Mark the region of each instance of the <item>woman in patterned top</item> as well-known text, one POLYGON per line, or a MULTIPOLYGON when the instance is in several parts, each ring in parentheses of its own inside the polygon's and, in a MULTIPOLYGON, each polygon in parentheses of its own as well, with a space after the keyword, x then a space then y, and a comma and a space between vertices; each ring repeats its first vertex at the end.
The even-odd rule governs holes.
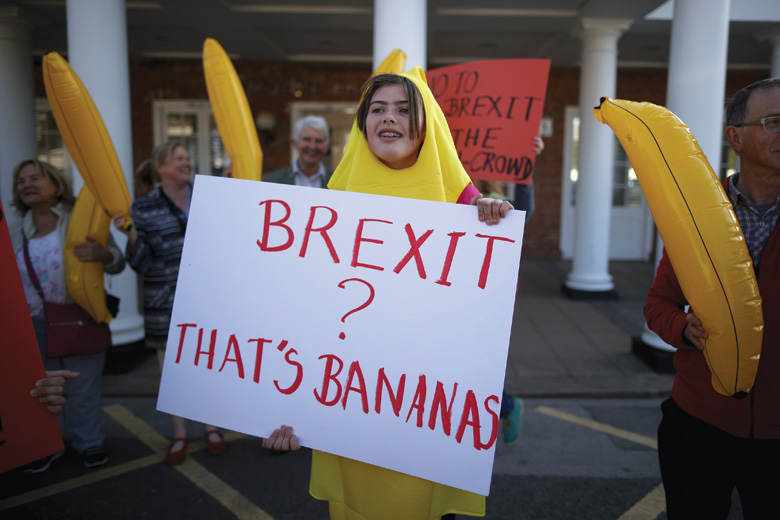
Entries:
MULTIPOLYGON (((179 141, 172 141, 158 146, 153 153, 151 160, 161 184, 144 196, 134 201, 130 213, 133 223, 129 230, 122 229, 127 217, 120 214, 113 219, 116 227, 126 233, 128 240, 126 251, 127 261, 134 270, 143 276, 145 339, 147 346, 157 350, 159 363, 162 368, 170 323, 192 192, 191 178, 192 168, 190 157, 183 143, 179 141)), ((166 456, 166 463, 173 465, 181 464, 186 458, 187 435, 185 418, 172 415, 174 426, 174 437, 166 456)), ((206 437, 209 453, 217 455, 226 451, 226 443, 215 426, 206 424, 206 437)))

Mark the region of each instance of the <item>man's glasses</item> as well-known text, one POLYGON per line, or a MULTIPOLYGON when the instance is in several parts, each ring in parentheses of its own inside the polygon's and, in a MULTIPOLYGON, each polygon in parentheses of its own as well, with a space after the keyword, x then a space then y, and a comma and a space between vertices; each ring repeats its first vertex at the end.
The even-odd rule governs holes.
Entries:
POLYGON ((780 116, 772 116, 768 117, 765 117, 758 120, 747 122, 733 126, 742 127, 760 125, 762 125, 765 131, 769 133, 776 133, 780 132, 780 116))

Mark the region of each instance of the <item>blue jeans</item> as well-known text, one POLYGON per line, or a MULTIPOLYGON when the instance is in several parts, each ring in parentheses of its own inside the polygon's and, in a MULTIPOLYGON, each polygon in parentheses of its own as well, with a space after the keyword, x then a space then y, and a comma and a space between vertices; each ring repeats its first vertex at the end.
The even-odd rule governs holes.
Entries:
POLYGON ((69 370, 80 373, 79 377, 66 383, 66 393, 67 399, 62 413, 58 417, 59 426, 64 437, 68 434, 72 435, 72 447, 80 453, 91 447, 102 445, 106 436, 102 433, 101 388, 102 376, 106 353, 102 352, 90 355, 66 357, 58 359, 48 359, 45 354, 46 336, 45 322, 40 319, 32 319, 45 370, 69 370))

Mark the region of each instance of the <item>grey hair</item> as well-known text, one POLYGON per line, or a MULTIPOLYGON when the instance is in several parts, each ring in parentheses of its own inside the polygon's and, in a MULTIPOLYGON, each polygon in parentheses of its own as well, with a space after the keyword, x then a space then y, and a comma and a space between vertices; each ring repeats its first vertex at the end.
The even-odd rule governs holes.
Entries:
POLYGON ((293 129, 293 139, 297 142, 300 138, 302 132, 305 127, 309 127, 316 131, 323 133, 325 136, 326 145, 329 145, 330 135, 330 129, 328 123, 323 117, 315 115, 307 115, 296 122, 293 129))
POLYGON ((726 111, 726 126, 737 126, 745 122, 744 119, 747 115, 747 106, 750 96, 757 91, 773 88, 780 88, 780 77, 776 78, 768 78, 753 83, 745 87, 734 94, 728 104, 726 111))

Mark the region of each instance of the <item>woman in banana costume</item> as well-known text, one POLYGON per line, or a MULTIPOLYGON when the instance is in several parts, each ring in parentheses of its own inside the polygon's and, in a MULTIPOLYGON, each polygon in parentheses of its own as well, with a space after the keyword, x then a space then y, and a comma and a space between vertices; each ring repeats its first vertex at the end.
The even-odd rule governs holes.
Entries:
MULTIPOLYGON (((72 211, 75 201, 69 181, 59 170, 46 163, 31 159, 23 161, 13 170, 14 187, 13 204, 22 219, 22 227, 12 231, 12 240, 45 370, 69 370, 80 373, 80 377, 69 383, 69 403, 64 414, 60 415, 60 428, 64 434, 66 423, 73 436, 72 447, 82 455, 84 465, 90 467, 105 464, 108 456, 102 447, 104 436, 101 430, 100 389, 105 353, 50 359, 46 357, 46 329, 43 317, 43 303, 30 278, 24 256, 24 245, 26 241, 32 266, 39 280, 46 301, 57 303, 73 303, 73 298, 65 282, 66 271, 64 257, 73 256, 74 262, 95 265, 99 263, 100 277, 103 271, 110 274, 119 273, 124 267, 125 261, 120 249, 106 236, 100 239, 87 235, 87 241, 74 244, 71 250, 65 236, 71 236, 72 211)), ((60 453, 41 460, 28 467, 27 472, 44 472, 60 453)))
MULTIPOLYGON (((427 85, 424 73, 419 67, 402 74, 378 74, 369 79, 364 86, 363 95, 345 154, 328 185, 329 189, 476 205, 479 220, 491 225, 496 224, 513 206, 502 200, 483 198, 471 182, 460 162, 444 115, 427 85)), ((328 500, 331 520, 381 520, 388 519, 431 520, 452 514, 485 516, 485 497, 401 473, 315 450, 313 455, 310 493, 317 499, 328 500)), ((263 442, 270 449, 296 449, 298 445, 290 427, 284 425, 263 442)))

